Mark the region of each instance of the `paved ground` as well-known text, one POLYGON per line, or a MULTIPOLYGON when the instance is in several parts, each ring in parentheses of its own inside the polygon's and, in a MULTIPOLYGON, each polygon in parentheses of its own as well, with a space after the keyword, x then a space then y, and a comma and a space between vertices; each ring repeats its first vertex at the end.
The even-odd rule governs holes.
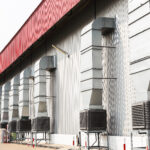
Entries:
MULTIPOLYGON (((0 150, 80 150, 79 148, 80 147, 75 147, 63 145, 58 145, 54 144, 56 145, 52 144, 50 145, 46 145, 44 146, 48 146, 51 148, 43 147, 34 147, 34 148, 31 146, 26 145, 22 144, 17 144, 3 143, 5 144, 0 143, 0 150)), ((144 150, 142 149, 135 149, 138 150, 144 150)), ((86 149, 81 149, 81 150, 85 150, 86 149)), ((107 150, 105 149, 100 149, 103 150, 107 150)))
POLYGON ((11 144, 7 143, 9 144, 3 143, 5 144, 0 143, 0 150, 55 150, 57 149, 48 148, 44 148, 36 147, 34 148, 30 146, 18 144, 11 144))

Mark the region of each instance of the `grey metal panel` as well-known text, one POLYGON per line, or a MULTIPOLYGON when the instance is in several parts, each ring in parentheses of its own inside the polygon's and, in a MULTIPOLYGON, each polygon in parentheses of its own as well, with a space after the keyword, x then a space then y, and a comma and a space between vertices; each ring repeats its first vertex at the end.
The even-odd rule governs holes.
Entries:
MULTIPOLYGON (((140 8, 135 11, 133 11, 133 12, 129 14, 129 24, 134 23, 140 19, 145 15, 149 13, 150 7, 149 3, 148 2, 146 3, 140 7, 140 8)), ((130 7, 130 4, 129 5, 130 7)))
MULTIPOLYGON (((140 33, 145 31, 146 30, 150 28, 150 14, 149 14, 145 16, 141 18, 141 19, 134 23, 130 25, 129 32, 130 33, 129 36, 131 37, 137 35, 135 34, 140 34, 140 33)), ((150 11, 150 10, 148 11, 149 13, 150 11)))
POLYGON ((138 8, 140 7, 145 3, 150 1, 147 0, 129 0, 129 12, 133 11, 138 8))
POLYGON ((131 65, 130 67, 131 79, 131 83, 132 93, 131 91, 132 99, 132 103, 150 99, 149 98, 148 95, 148 90, 150 78, 150 65, 149 67, 150 61, 150 41, 149 43, 150 35, 150 10, 149 8, 150 4, 148 0, 132 0, 134 1, 129 1, 129 12, 130 12, 129 17, 130 23, 135 20, 138 19, 138 20, 133 23, 134 24, 129 25, 130 35, 130 52, 131 50, 130 56, 130 60, 131 65), (134 10, 133 12, 130 11, 134 10))
POLYGON ((55 121, 55 131, 56 133, 69 134, 77 134, 79 130, 79 124, 80 96, 80 50, 80 31, 76 32, 73 32, 71 36, 69 36, 59 44, 59 47, 63 49, 64 50, 69 51, 71 55, 69 59, 66 55, 65 55, 59 52, 57 52, 57 58, 58 62, 57 66, 55 82, 56 84, 56 108, 55 112, 56 116, 55 121))
POLYGON ((139 62, 132 64, 130 68, 130 74, 134 74, 142 71, 149 70, 150 70, 150 56, 149 58, 144 60, 144 59, 139 61, 139 62))
POLYGON ((150 54, 150 49, 149 51, 150 47, 150 41, 149 43, 150 35, 150 30, 149 30, 147 31, 146 31, 130 39, 130 62, 137 60, 146 56, 149 56, 150 54))
POLYGON ((143 72, 139 72, 137 73, 132 75, 131 77, 132 81, 132 85, 134 89, 133 90, 134 94, 133 92, 134 96, 133 94, 134 99, 133 100, 132 99, 133 103, 141 101, 148 100, 148 88, 150 80, 150 70, 148 70, 143 72))

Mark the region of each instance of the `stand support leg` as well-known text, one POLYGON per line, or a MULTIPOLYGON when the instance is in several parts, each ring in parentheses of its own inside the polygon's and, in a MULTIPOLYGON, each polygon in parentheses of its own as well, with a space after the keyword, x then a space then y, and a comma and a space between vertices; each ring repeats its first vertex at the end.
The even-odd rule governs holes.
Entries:
POLYGON ((98 148, 100 146, 99 139, 99 133, 97 133, 98 135, 98 148))
POLYGON ((148 141, 148 150, 150 150, 150 131, 149 129, 147 133, 148 139, 147 137, 148 141))
POLYGON ((89 132, 87 132, 87 139, 88 137, 87 145, 87 149, 89 150, 90 149, 89 146, 90 148, 89 143, 90 145, 89 140, 89 132))

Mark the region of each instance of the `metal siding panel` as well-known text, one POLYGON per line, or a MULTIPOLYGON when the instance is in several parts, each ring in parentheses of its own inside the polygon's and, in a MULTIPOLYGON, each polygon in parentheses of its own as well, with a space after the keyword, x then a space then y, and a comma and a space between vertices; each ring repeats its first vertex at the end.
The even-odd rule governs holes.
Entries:
POLYGON ((37 40, 49 29, 57 22, 71 9, 81 0, 54 0, 43 0, 43 1, 41 4, 31 16, 24 25, 21 29, 13 38, 4 49, 0 54, 1 61, 2 61, 0 69, 0 73, 1 73, 6 69, 24 52, 37 40))
POLYGON ((133 64, 130 66, 130 70, 131 74, 139 73, 139 72, 143 71, 150 70, 150 64, 149 66, 150 62, 150 59, 145 59, 147 60, 142 60, 137 63, 133 64))
POLYGON ((129 14, 129 24, 133 23, 135 21, 138 19, 139 19, 145 15, 149 13, 150 9, 149 3, 147 3, 138 9, 136 10, 138 11, 133 11, 133 12, 129 14))
POLYGON ((142 18, 136 22, 132 24, 131 24, 129 29, 130 33, 129 35, 130 37, 135 36, 135 35, 145 31, 146 30, 150 28, 150 14, 142 18))
POLYGON ((119 1, 113 1, 109 7, 105 7, 104 11, 100 11, 99 16, 114 17, 116 16, 116 29, 114 33, 114 34, 105 37, 104 39, 103 45, 113 45, 117 48, 114 50, 108 48, 104 48, 104 55, 105 61, 103 65, 104 65, 104 75, 108 77, 113 73, 117 79, 118 80, 105 80, 103 84, 103 88, 105 92, 103 94, 103 103, 107 111, 108 124, 107 125, 107 131, 112 135, 129 135, 131 128, 131 109, 130 88, 129 67, 129 60, 128 39, 128 1, 126 0, 122 0, 124 1, 117 0, 119 1))
MULTIPOLYGON (((113 74, 117 77, 117 80, 110 80, 106 83, 103 84, 105 92, 103 96, 104 96, 104 105, 107 110, 108 116, 108 130, 110 134, 115 135, 125 135, 129 134, 131 127, 131 109, 130 88, 129 72, 129 68, 128 34, 128 26, 127 1, 119 1, 119 0, 111 5, 105 3, 105 9, 102 10, 103 2, 99 1, 97 4, 97 17, 101 16, 112 17, 117 16, 117 28, 114 34, 106 37, 108 43, 102 43, 108 45, 115 45, 117 49, 104 49, 105 52, 110 52, 104 56, 106 59, 105 68, 105 75, 109 77, 113 74)), ((56 118, 55 133, 64 134, 77 134, 79 130, 79 120, 80 102, 82 101, 82 97, 80 95, 80 66, 80 51, 79 53, 80 45, 80 36, 82 28, 90 22, 90 18, 88 21, 86 16, 90 16, 89 12, 94 12, 88 7, 87 11, 83 13, 77 22, 80 22, 81 19, 83 23, 79 25, 77 30, 71 26, 69 29, 67 29, 65 26, 63 31, 57 35, 58 39, 58 43, 55 44, 64 50, 69 51, 72 57, 68 58, 61 53, 56 51, 57 52, 58 64, 56 72, 56 109, 56 118), (62 37, 60 40, 60 34, 64 34, 65 33, 66 37, 62 37), (71 30, 68 37, 67 30, 71 30), (82 18, 86 18, 84 21, 82 18)), ((48 55, 53 51, 50 49, 48 55)))
POLYGON ((150 30, 147 31, 142 33, 130 39, 130 52, 131 50, 130 54, 131 52, 130 57, 130 62, 134 61, 139 59, 150 55, 150 49, 149 51, 150 43, 149 41, 150 37, 150 30))
POLYGON ((129 0, 129 12, 133 11, 144 4, 145 3, 149 1, 150 0, 129 0))

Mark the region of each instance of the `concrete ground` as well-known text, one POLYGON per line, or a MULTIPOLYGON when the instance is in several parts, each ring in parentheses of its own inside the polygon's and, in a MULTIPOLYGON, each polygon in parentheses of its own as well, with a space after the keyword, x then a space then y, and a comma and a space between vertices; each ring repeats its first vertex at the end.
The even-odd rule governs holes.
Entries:
POLYGON ((47 149, 51 150, 55 150, 57 149, 44 148, 36 147, 34 148, 30 146, 18 144, 14 144, 4 143, 5 144, 1 143, 0 144, 0 150, 34 150, 32 149, 39 150, 46 150, 47 149))
MULTIPOLYGON (((34 147, 34 148, 30 145, 21 144, 9 143, 0 143, 0 150, 86 150, 83 148, 75 147, 63 145, 52 144, 48 145, 46 144, 45 143, 45 147, 39 147, 41 146, 39 145, 38 147, 34 147), (46 146, 50 146, 48 147, 46 147, 46 146)), ((98 149, 101 150, 107 150, 105 149, 98 149)), ((142 149, 138 149, 136 150, 140 150, 142 149)))
POLYGON ((54 148, 49 148, 35 147, 34 148, 31 146, 19 144, 15 144, 5 143, 0 143, 0 150, 57 150, 54 148))

